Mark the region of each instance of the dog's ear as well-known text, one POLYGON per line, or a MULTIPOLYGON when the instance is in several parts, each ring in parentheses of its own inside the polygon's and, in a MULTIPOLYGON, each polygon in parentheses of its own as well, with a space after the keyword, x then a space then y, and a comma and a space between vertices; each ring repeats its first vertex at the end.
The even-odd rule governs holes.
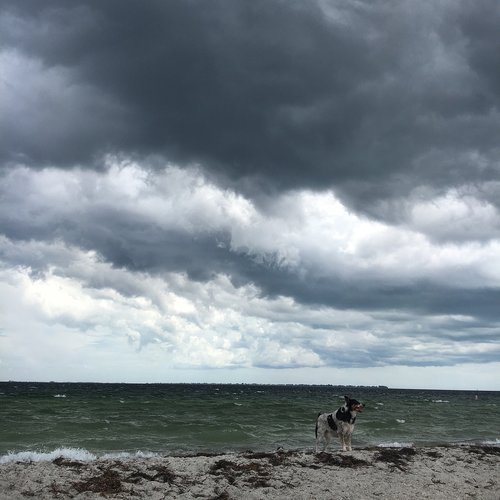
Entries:
POLYGON ((346 404, 349 404, 350 398, 346 395, 344 396, 346 404))

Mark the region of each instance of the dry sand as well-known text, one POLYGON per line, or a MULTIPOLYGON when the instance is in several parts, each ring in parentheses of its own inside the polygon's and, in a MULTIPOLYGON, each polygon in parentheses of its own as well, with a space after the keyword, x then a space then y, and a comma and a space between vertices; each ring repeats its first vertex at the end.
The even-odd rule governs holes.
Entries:
POLYGON ((500 447, 476 446, 457 447, 364 449, 346 453, 336 452, 316 455, 308 451, 278 451, 274 453, 259 453, 251 452, 215 455, 171 456, 148 458, 112 459, 83 462, 59 458, 51 462, 19 462, 0 465, 0 499, 30 498, 43 499, 65 498, 88 499, 94 498, 147 499, 313 499, 406 499, 500 499, 500 447))

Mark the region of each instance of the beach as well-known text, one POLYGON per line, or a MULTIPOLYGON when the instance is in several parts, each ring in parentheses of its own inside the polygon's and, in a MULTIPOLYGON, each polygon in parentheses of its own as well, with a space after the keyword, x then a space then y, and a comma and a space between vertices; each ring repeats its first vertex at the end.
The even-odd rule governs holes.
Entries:
POLYGON ((384 448, 367 448, 344 452, 334 450, 330 453, 315 454, 309 450, 278 450, 274 452, 241 452, 168 456, 112 458, 89 460, 76 460, 62 456, 50 461, 14 461, 0 464, 0 499, 33 498, 41 499, 70 498, 80 499, 103 498, 131 499, 135 498, 162 499, 166 498, 191 499, 199 498, 212 499, 390 499, 498 499, 500 495, 500 447, 494 446, 459 446, 384 448))

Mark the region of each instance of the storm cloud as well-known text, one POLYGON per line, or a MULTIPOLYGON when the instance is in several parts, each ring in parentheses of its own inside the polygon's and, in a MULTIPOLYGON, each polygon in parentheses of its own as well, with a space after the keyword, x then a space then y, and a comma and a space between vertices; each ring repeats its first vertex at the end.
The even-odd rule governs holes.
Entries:
MULTIPOLYGON (((45 332, 46 345, 68 352, 72 344, 61 332, 77 332, 77 342, 104 357, 115 348, 139 365, 144 353, 174 369, 239 368, 243 369, 420 366, 448 366, 499 361, 500 293, 500 69, 498 65, 500 8, 494 0, 413 2, 409 1, 159 1, 4 1, 0 8, 0 250, 4 303, 3 339, 9 344, 3 363, 11 377, 26 377, 19 365, 20 339, 28 339, 34 329, 45 332)), ((82 369, 80 377, 105 373, 98 367, 82 369)), ((33 357, 33 377, 46 365, 33 357)))
POLYGON ((16 119, 4 114, 2 153, 5 162, 25 158, 30 164, 71 166, 81 163, 98 163, 102 153, 111 151, 146 156, 157 153, 181 164, 197 163, 235 182, 245 178, 260 179, 259 187, 271 189, 335 186, 359 206, 370 200, 407 194, 416 184, 438 188, 498 179, 499 73, 495 60, 499 48, 495 28, 500 20, 497 2, 438 2, 426 3, 381 1, 346 4, 335 2, 184 2, 89 2, 82 3, 46 2, 42 7, 33 2, 4 2, 2 19, 2 48, 8 69, 2 80, 16 119), (30 92, 32 109, 24 102, 30 92))

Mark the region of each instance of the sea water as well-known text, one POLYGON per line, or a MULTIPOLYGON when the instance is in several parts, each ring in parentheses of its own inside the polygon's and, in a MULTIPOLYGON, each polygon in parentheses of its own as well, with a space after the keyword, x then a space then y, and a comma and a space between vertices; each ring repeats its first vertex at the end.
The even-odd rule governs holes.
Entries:
POLYGON ((314 448, 315 419, 319 411, 333 411, 343 404, 343 395, 347 394, 365 403, 365 411, 358 416, 353 441, 354 447, 449 445, 477 443, 500 446, 500 392, 445 391, 388 389, 384 387, 350 387, 297 385, 137 384, 47 383, 0 382, 0 463, 15 460, 50 460, 60 455, 86 460, 104 456, 121 456, 252 450, 301 449, 308 452, 314 448))

